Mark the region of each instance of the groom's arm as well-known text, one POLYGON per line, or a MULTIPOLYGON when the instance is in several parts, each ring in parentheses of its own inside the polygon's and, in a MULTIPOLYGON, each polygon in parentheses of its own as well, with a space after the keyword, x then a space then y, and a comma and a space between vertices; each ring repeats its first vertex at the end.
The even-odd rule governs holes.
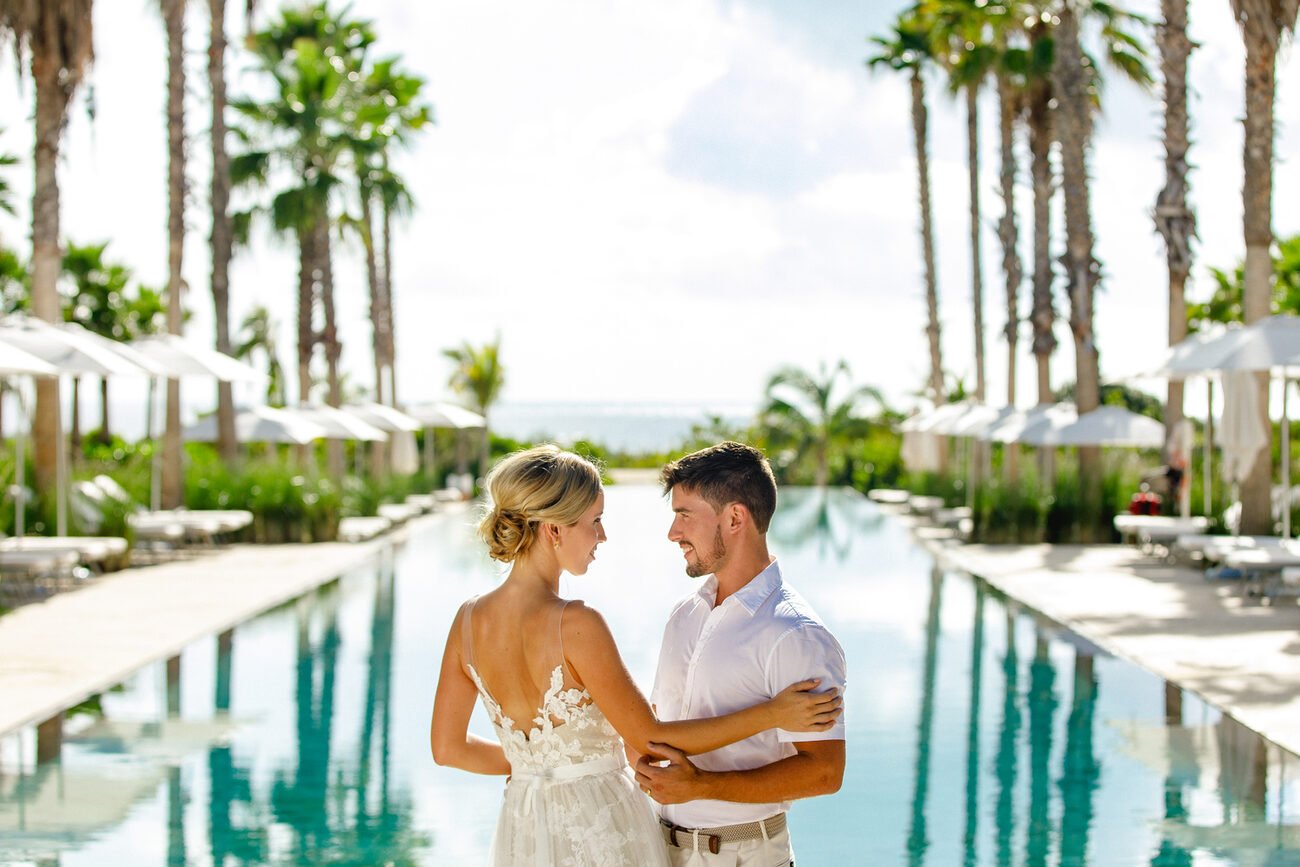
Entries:
POLYGON ((651 749, 671 763, 663 767, 653 763, 655 756, 641 756, 636 765, 636 780, 656 802, 668 804, 704 799, 749 803, 764 803, 812 797, 837 792, 841 786, 845 764, 845 743, 842 739, 793 743, 797 754, 761 767, 739 771, 705 771, 694 766, 686 755, 668 745, 650 744, 651 749))

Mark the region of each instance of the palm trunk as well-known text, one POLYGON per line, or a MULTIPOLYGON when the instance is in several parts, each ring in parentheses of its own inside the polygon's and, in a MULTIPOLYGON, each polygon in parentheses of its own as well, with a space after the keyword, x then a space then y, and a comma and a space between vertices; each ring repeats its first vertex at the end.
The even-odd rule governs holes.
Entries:
POLYGON ((107 445, 111 442, 112 437, 110 423, 109 380, 105 377, 100 377, 101 414, 100 442, 107 445))
POLYGON ((983 402, 986 396, 985 381, 984 330, 982 272, 980 183, 979 177, 978 103, 979 83, 971 83, 966 86, 967 153, 969 190, 972 297, 974 334, 975 370, 975 398, 983 402))
POLYGON ((928 322, 926 330, 930 356, 930 395, 936 403, 942 403, 944 392, 934 246, 928 156, 928 116, 925 99, 924 83, 919 70, 914 70, 911 77, 912 115, 919 187, 919 200, 928 322))
MULTIPOLYGON (((71 94, 70 88, 64 88, 58 63, 43 51, 32 49, 31 68, 36 92, 33 213, 32 221, 31 308, 36 317, 53 323, 61 319, 56 283, 61 268, 59 194, 57 171, 61 131, 71 94)), ((36 405, 32 425, 34 486, 43 495, 55 489, 57 450, 59 438, 58 382, 51 378, 36 378, 36 405)))
MULTIPOLYGON (((979 170, 978 101, 980 82, 972 82, 966 86, 967 154, 968 167, 972 295, 975 363, 975 398, 982 403, 986 398, 984 329, 981 234, 981 214, 979 170)), ((972 441, 973 484, 978 485, 984 476, 990 447, 982 441, 972 441)))
POLYGON ((399 406, 395 365, 395 323, 392 287, 393 283, 391 230, 392 216, 391 209, 386 203, 382 209, 382 316, 384 320, 384 362, 387 368, 389 378, 388 393, 390 404, 395 407, 399 406))
MULTIPOLYGON (((323 314, 322 340, 327 364, 328 405, 335 407, 341 406, 342 400, 339 366, 341 346, 338 340, 333 290, 330 227, 327 207, 322 205, 314 225, 320 275, 320 292, 323 314)), ((337 439, 328 439, 326 443, 327 465, 331 477, 341 481, 346 471, 343 443, 337 439)))
MULTIPOLYGON (((1157 198, 1155 213, 1156 226, 1165 242, 1169 280, 1168 339, 1171 346, 1183 340, 1187 334, 1185 287, 1192 263, 1191 240, 1195 233, 1195 216, 1187 205, 1189 130, 1187 86, 1187 65, 1193 46, 1187 35, 1187 0, 1162 0, 1163 22, 1157 31, 1164 85, 1164 132, 1166 183, 1157 198)), ((1165 412, 1165 424, 1170 437, 1183 417, 1183 380, 1169 379, 1165 412)))
MULTIPOLYGON (((361 193, 362 234, 369 290, 369 312, 372 328, 372 350, 375 380, 374 390, 376 402, 383 404, 387 402, 385 396, 386 392, 384 356, 385 351, 384 334, 385 322, 382 301, 382 289, 374 240, 373 191, 363 182, 361 193)), ((370 444, 371 472, 372 477, 379 478, 385 475, 387 464, 387 446, 383 441, 370 444)))
MULTIPOLYGON (((1067 241, 1063 260, 1070 303, 1070 325, 1076 353, 1076 380, 1075 401, 1080 415, 1099 406, 1099 360, 1093 329, 1093 300, 1099 276, 1099 264, 1094 255, 1094 242, 1091 225, 1087 152, 1091 131, 1091 105, 1079 38, 1079 24, 1072 0, 1067 0, 1060 8, 1056 39, 1057 52, 1053 78, 1058 97, 1057 124, 1060 143, 1067 241)), ((1095 523, 1101 498, 1100 449, 1094 446, 1079 447, 1079 476, 1085 510, 1085 529, 1095 523)))
MULTIPOLYGON (((1019 288, 1023 278, 1018 248, 1018 230, 1015 206, 1015 182, 1017 170, 1014 148, 1014 129, 1017 112, 1017 97, 1008 78, 999 74, 997 81, 1000 115, 1000 184, 1003 203, 1003 215, 999 222, 998 232, 1002 248, 1002 267, 1005 279, 1007 321, 1004 331, 1007 347, 1007 406, 1016 406, 1017 361, 1019 316, 1018 300, 1019 288)), ((1014 449, 1009 447, 1004 450, 1004 470, 1007 482, 1013 484, 1018 480, 1018 463, 1014 449)))
MULTIPOLYGON (((937 404, 944 402, 944 387, 941 351, 941 333, 938 306, 937 277, 933 237, 933 226, 928 158, 928 117, 923 79, 919 68, 914 68, 911 76, 912 115, 918 176, 918 196, 921 215, 921 229, 927 310, 927 334, 930 357, 929 391, 931 399, 937 404)), ((939 472, 947 472, 946 440, 939 443, 939 472)))
MULTIPOLYGON (((167 104, 169 153, 168 162, 168 196, 169 272, 167 292, 167 325, 170 333, 180 335, 182 327, 182 271, 184 238, 185 154, 184 101, 185 94, 184 29, 185 0, 162 0, 168 45, 168 99, 167 104)), ((180 387, 178 379, 167 379, 166 420, 162 451, 161 496, 163 509, 180 508, 183 499, 180 430, 180 387)))
MULTIPOLYGON (((1028 118, 1034 221, 1032 289, 1033 297, 1031 316, 1033 332, 1032 350, 1037 365, 1037 404, 1049 403, 1052 398, 1050 379, 1050 359, 1057 345, 1053 330, 1056 317, 1052 294, 1053 275, 1051 261, 1051 202, 1054 190, 1050 153, 1054 135, 1051 111, 1052 89, 1049 81, 1038 81, 1031 86, 1028 105, 1028 118)), ((1042 25, 1036 25, 1031 32, 1031 44, 1035 45, 1047 37, 1042 25)))
MULTIPOLYGON (((1246 50, 1245 91, 1244 181, 1243 190, 1245 256, 1243 315, 1248 324, 1269 315, 1272 279, 1270 251, 1273 238, 1271 219, 1275 78, 1277 35, 1271 21, 1249 14, 1242 23, 1246 50)), ((1240 530, 1244 534, 1270 534, 1273 526, 1270 504, 1272 471, 1271 450, 1271 426, 1268 415, 1268 375, 1257 374, 1261 422, 1268 441, 1255 463, 1251 473, 1241 487, 1242 512, 1240 530)))
POLYGON ((311 394, 311 379, 310 366, 316 338, 313 321, 315 302, 315 279, 314 231, 308 227, 298 229, 299 255, 299 279, 297 312, 298 324, 297 358, 298 378, 298 402, 304 404, 309 401, 311 394))
POLYGON ((71 384, 71 407, 69 425, 69 448, 70 454, 74 459, 82 455, 82 440, 80 426, 80 391, 81 377, 73 377, 71 384))
MULTIPOLYGON (((208 71, 212 105, 211 146, 212 151, 211 206, 212 216, 211 245, 212 263, 211 284, 216 336, 216 350, 226 354, 231 354, 228 269, 232 254, 232 228, 228 211, 231 185, 229 158, 226 149, 226 127, 224 116, 227 100, 224 65, 227 40, 224 30, 226 0, 209 0, 210 22, 210 39, 208 57, 208 71)), ((217 429, 219 454, 227 461, 235 461, 237 454, 233 394, 230 383, 220 382, 218 386, 217 429)))

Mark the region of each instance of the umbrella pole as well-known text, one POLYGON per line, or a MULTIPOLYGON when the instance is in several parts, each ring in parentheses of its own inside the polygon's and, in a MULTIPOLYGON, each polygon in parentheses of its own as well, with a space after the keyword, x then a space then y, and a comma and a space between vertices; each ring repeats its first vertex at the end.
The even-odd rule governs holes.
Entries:
POLYGON ((1282 380, 1282 415, 1281 420, 1282 454, 1281 480, 1282 484, 1282 516, 1283 538, 1290 538, 1291 524, 1290 458, 1290 446, 1288 408, 1289 379, 1284 372, 1282 380))
POLYGON ((148 387, 147 434, 151 444, 151 482, 150 491, 151 511, 159 511, 161 507, 161 453, 155 432, 156 428, 156 398, 158 381, 158 377, 150 377, 148 387))
POLYGON ((16 458, 14 499, 15 503, 15 535, 21 539, 25 534, 25 513, 26 499, 25 476, 25 455, 26 447, 25 427, 29 422, 27 408, 21 385, 14 389, 19 411, 19 417, 16 429, 16 458))
POLYGON ((1211 495, 1212 479, 1212 456, 1214 425, 1213 420, 1213 403, 1214 391, 1212 378, 1207 377, 1207 418, 1203 436, 1202 455, 1204 515, 1208 518, 1212 515, 1212 499, 1211 495))
POLYGON ((67 535, 67 505, 66 488, 68 468, 67 463, 67 444, 63 425, 62 406, 62 375, 57 378, 58 392, 58 397, 55 403, 57 427, 56 476, 56 535, 62 537, 67 535))
POLYGON ((434 466, 433 437, 433 427, 424 427, 424 455, 425 473, 432 480, 434 466))

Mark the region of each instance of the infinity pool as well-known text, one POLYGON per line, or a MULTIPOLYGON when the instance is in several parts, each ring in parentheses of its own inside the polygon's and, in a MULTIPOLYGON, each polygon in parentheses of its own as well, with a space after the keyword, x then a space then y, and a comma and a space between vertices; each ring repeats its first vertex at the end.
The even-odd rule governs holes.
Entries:
MULTIPOLYGON (((840 637, 850 661, 848 773, 838 795, 798 803, 792 817, 800 867, 828 865, 1018 865, 1300 865, 1300 762, 1188 695, 1001 598, 965 575, 941 573, 905 528, 855 493, 785 490, 770 538, 784 571, 840 637)), ((0 864, 81 867, 177 865, 483 865, 503 782, 436 767, 428 755, 429 712, 445 633, 461 600, 494 585, 499 573, 473 541, 470 512, 428 518, 369 567, 236 628, 228 640, 206 639, 183 650, 178 667, 151 666, 74 716, 60 763, 35 767, 32 731, 0 739, 0 864)), ((649 688, 662 626, 673 601, 693 589, 676 548, 664 539, 671 513, 650 487, 614 487, 608 491, 606 523, 610 538, 588 575, 561 587, 605 612, 634 675, 649 688)), ((473 726, 491 735, 481 709, 473 726)))

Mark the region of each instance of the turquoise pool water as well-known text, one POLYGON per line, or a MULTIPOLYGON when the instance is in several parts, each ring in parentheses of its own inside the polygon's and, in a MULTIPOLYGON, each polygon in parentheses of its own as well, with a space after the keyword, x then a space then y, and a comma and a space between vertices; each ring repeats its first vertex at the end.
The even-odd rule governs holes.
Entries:
MULTIPOLYGON (((851 492, 785 491, 770 538, 786 573, 838 634, 849 656, 849 764, 841 793, 797 804, 792 818, 800 867, 828 865, 997 865, 1300 865, 1300 763, 1194 698, 999 598, 965 575, 940 573, 903 527, 851 492)), ((81 867, 177 865, 483 865, 503 782, 435 767, 427 748, 429 710, 446 628, 461 599, 492 586, 498 573, 473 542, 469 514, 430 518, 371 566, 235 629, 228 644, 207 638, 183 650, 178 668, 149 666, 73 721, 61 763, 35 767, 32 732, 0 739, 0 864, 81 867)), ((567 594, 585 598, 606 614, 637 680, 650 684, 663 622, 674 600, 693 589, 675 548, 664 539, 670 512, 652 488, 615 487, 607 494, 608 541, 587 577, 565 580, 567 594)), ((491 733, 480 710, 474 727, 491 733)))

